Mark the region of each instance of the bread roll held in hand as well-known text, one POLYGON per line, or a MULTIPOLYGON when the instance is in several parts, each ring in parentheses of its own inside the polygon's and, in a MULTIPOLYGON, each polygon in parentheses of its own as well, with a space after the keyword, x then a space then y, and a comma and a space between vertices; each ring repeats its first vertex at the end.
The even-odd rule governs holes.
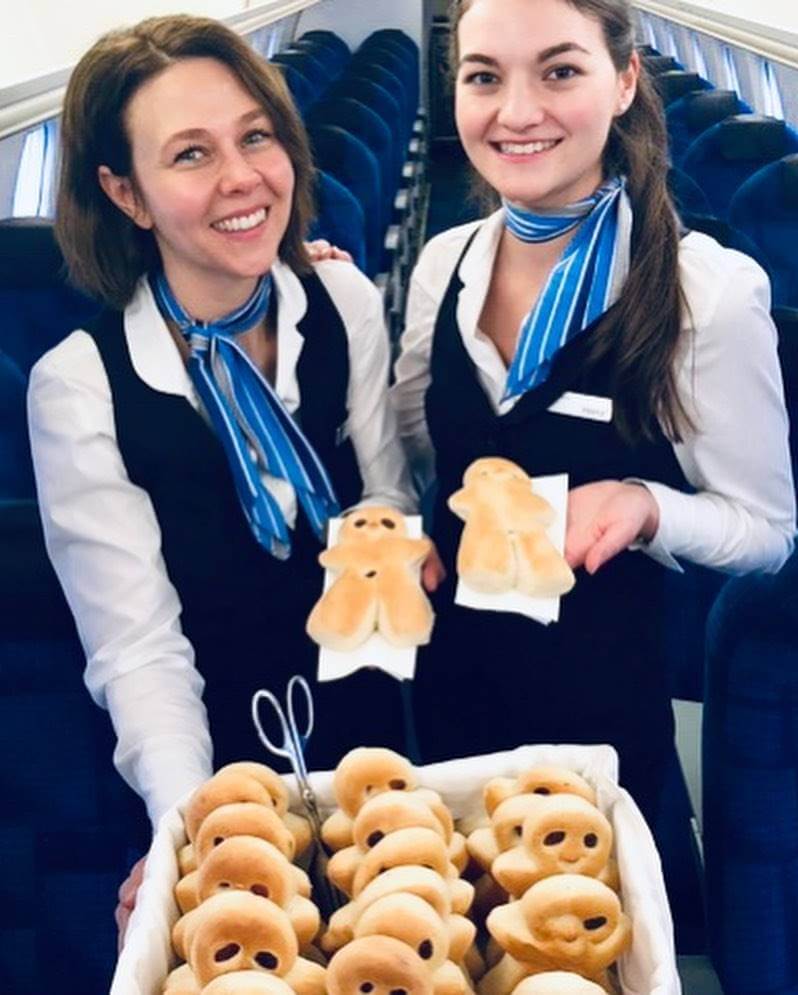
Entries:
POLYGON ((531 479, 520 467, 508 460, 496 457, 477 459, 468 467, 463 478, 464 487, 448 498, 448 507, 465 522, 457 556, 457 575, 473 590, 489 593, 504 593, 515 590, 532 597, 555 597, 569 592, 576 581, 571 569, 546 535, 546 529, 554 519, 554 511, 550 504, 534 492, 531 479))
POLYGON ((340 651, 351 651, 364 643, 372 633, 379 632, 389 644, 404 648, 422 645, 429 641, 434 618, 431 606, 418 580, 419 567, 432 548, 428 539, 412 539, 408 537, 403 515, 388 507, 366 507, 355 510, 343 520, 336 544, 319 555, 319 563, 336 574, 336 579, 313 608, 307 622, 307 634, 321 646, 340 651))

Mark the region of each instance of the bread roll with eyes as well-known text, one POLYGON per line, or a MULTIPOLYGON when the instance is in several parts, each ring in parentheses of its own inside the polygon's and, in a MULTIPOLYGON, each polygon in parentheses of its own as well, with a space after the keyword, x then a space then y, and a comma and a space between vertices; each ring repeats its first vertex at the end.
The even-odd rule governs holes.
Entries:
POLYGON ((326 845, 334 851, 353 844, 353 820, 366 800, 388 790, 407 791, 417 788, 417 779, 414 769, 407 759, 390 749, 378 747, 358 747, 346 754, 339 763, 333 775, 333 791, 339 809, 323 822, 322 837, 326 845))
POLYGON ((597 879, 575 874, 559 874, 538 881, 518 900, 492 910, 487 922, 490 933, 507 952, 506 956, 483 977, 479 985, 480 995, 508 995, 525 976, 554 970, 573 971, 606 988, 610 982, 605 970, 631 945, 631 923, 622 911, 618 895, 597 879))
POLYGON ((545 796, 555 794, 576 794, 595 805, 596 801, 595 791, 589 783, 577 773, 567 768, 551 765, 536 765, 513 778, 497 777, 488 781, 483 790, 483 797, 486 811, 489 817, 500 803, 513 795, 528 794, 536 794, 545 796))
MULTIPOLYGON (((617 890, 618 884, 617 868, 610 855, 613 843, 612 827, 606 817, 594 806, 577 795, 555 795, 547 797, 525 796, 532 800, 532 805, 524 817, 521 838, 515 846, 499 854, 493 862, 491 872, 500 885, 512 896, 518 898, 534 883, 553 874, 572 873, 595 877, 617 890)), ((502 809, 508 802, 498 808, 494 816, 502 809)))
POLYGON ((205 817, 197 833, 196 848, 197 863, 201 864, 207 857, 213 848, 229 837, 243 835, 258 837, 277 847, 289 861, 293 861, 296 855, 296 840, 278 814, 270 808, 260 804, 250 802, 228 804, 216 808, 205 817))
POLYGON ((370 936, 354 940, 336 953, 329 963, 326 980, 328 995, 393 995, 400 991, 408 995, 433 995, 432 977, 424 962, 416 952, 406 944, 391 937, 379 936, 370 936))

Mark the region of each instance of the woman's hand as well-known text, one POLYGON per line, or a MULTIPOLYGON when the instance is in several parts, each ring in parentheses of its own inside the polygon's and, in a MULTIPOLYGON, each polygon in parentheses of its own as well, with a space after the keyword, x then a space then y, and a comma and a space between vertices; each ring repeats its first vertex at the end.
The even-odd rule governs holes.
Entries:
POLYGON ((656 533, 659 523, 659 509, 654 497, 644 485, 609 480, 588 484, 572 489, 569 493, 565 557, 572 569, 582 566, 592 575, 605 563, 637 540, 650 541, 656 533))
POLYGON ((431 549, 426 558, 422 563, 421 574, 421 579, 424 589, 429 593, 434 592, 446 577, 446 570, 433 543, 431 549))
POLYGON ((316 239, 315 241, 305 242, 305 248, 313 263, 329 260, 335 260, 349 262, 353 262, 351 254, 330 243, 324 239, 316 239))
POLYGON ((118 929, 118 951, 122 949, 129 919, 136 904, 137 893, 143 879, 146 857, 142 857, 132 868, 128 877, 120 887, 118 894, 118 903, 115 913, 115 917, 118 929))

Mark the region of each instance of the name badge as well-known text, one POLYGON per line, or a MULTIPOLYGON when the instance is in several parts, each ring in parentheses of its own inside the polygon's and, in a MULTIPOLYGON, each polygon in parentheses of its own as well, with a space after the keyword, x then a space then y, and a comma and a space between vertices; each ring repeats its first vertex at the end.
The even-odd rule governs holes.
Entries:
POLYGON ((547 410, 553 413, 590 420, 608 423, 612 420, 613 410, 613 402, 611 398, 566 391, 547 410))
POLYGON ((349 429, 348 420, 337 427, 335 435, 335 445, 339 446, 349 438, 349 429))

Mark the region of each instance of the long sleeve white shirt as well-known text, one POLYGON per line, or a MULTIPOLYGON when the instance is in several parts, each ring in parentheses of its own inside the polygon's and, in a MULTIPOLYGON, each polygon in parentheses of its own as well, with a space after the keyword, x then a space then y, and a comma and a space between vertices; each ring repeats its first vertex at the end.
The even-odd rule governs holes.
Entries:
MULTIPOLYGON (((212 749, 202 694, 204 682, 195 667, 193 649, 180 628, 180 599, 168 576, 162 555, 160 528, 149 495, 130 481, 118 447, 110 385, 94 341, 85 331, 76 331, 40 359, 31 373, 28 400, 31 440, 46 546, 74 615, 86 657, 85 681, 95 701, 109 710, 118 740, 113 760, 123 777, 145 799, 153 824, 176 800, 211 774, 212 749)), ((329 261, 315 267, 341 315, 349 343, 348 430, 363 479, 363 502, 388 504, 407 512, 414 511, 414 499, 393 411, 387 401, 389 350, 380 297, 373 285, 350 264, 329 261)), ((142 281, 124 316, 124 332, 135 372, 152 389, 186 398, 198 411, 202 410, 183 361, 157 309, 146 281, 142 281)), ((302 285, 289 268, 277 262, 273 268, 278 307, 276 391, 290 412, 298 410, 301 401, 296 368, 304 340, 296 327, 308 307, 302 285)), ((277 500, 290 526, 297 516, 296 494, 289 483, 263 473, 263 480, 277 500)))
MULTIPOLYGON (((682 347, 675 372, 678 392, 697 428, 673 448, 684 475, 697 492, 689 494, 654 481, 644 481, 659 507, 659 527, 654 539, 643 548, 646 554, 677 570, 679 558, 738 574, 754 570, 777 571, 793 547, 796 509, 788 442, 789 427, 777 354, 777 334, 769 314, 770 288, 766 275, 753 260, 699 233, 689 233, 680 243, 679 262, 681 286, 688 304, 682 347)), ((485 220, 453 228, 433 238, 423 250, 411 279, 405 329, 391 394, 404 443, 416 475, 426 484, 434 476, 434 453, 425 419, 424 398, 431 379, 430 360, 435 321, 454 268, 470 236, 479 228, 458 269, 463 285, 456 305, 457 324, 466 350, 475 367, 479 382, 497 415, 506 414, 518 399, 503 400, 508 371, 495 345, 478 328, 503 227, 502 210, 485 220)))

